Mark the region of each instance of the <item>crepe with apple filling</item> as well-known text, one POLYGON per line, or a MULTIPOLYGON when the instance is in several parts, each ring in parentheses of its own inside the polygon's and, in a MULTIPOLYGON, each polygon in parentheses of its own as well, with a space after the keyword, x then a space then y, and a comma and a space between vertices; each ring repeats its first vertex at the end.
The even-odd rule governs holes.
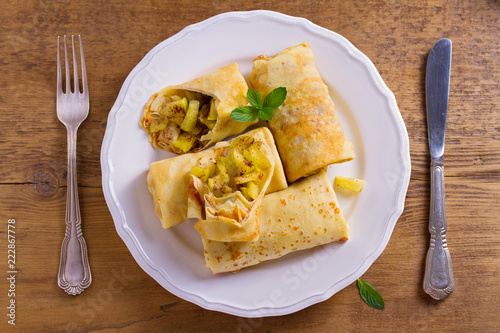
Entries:
POLYGON ((260 235, 258 240, 254 242, 219 242, 203 238, 205 265, 215 273, 237 271, 245 267, 255 265, 263 261, 279 258, 291 252, 307 249, 332 242, 348 240, 348 227, 331 184, 324 170, 321 170, 316 174, 300 180, 291 185, 286 189, 265 195, 262 204, 260 216, 260 235))
POLYGON ((238 134, 257 121, 244 123, 237 122, 230 118, 231 111, 238 107, 247 105, 246 95, 248 88, 245 80, 241 74, 237 62, 217 69, 186 83, 174 86, 169 86, 154 94, 146 105, 140 123, 148 134, 150 143, 155 147, 178 154, 198 151, 229 136, 238 134))
MULTIPOLYGON (((220 149, 226 149, 230 146, 232 141, 223 141, 210 148, 196 153, 185 154, 159 161, 153 162, 147 175, 147 184, 149 192, 152 196, 156 214, 162 223, 162 227, 166 229, 184 222, 188 217, 188 193, 191 169, 199 164, 200 160, 215 160, 220 154, 220 149)), ((266 127, 251 130, 243 135, 254 138, 261 142, 265 142, 265 146, 269 147, 274 163, 271 178, 266 191, 268 193, 281 190, 287 187, 286 177, 271 133, 266 127)), ((241 194, 245 196, 244 192, 247 191, 247 194, 250 199, 254 188, 247 189, 254 185, 243 186, 241 182, 240 187, 241 194), (246 186, 247 190, 241 188, 246 186)))

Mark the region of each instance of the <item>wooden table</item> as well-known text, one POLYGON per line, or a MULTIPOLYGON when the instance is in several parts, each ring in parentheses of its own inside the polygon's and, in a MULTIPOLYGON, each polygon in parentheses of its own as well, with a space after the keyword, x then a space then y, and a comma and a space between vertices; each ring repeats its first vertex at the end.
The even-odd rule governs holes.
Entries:
POLYGON ((377 330, 400 331, 499 331, 500 263, 500 66, 499 28, 500 4, 496 1, 403 1, 252 1, 119 1, 9 1, 4 3, 0 16, 0 111, 0 224, 3 277, 0 284, 0 305, 3 310, 0 331, 15 328, 7 322, 10 303, 7 258, 8 219, 15 219, 16 234, 15 329, 25 332, 88 331, 180 331, 240 332, 365 331, 377 330), (382 311, 371 309, 359 298, 357 285, 352 284, 328 300, 288 316, 246 319, 206 310, 174 296, 159 285, 138 266, 117 234, 103 195, 101 183, 100 150, 109 112, 127 75, 150 49, 186 26, 227 11, 267 9, 302 17, 344 36, 372 60, 386 83, 395 95, 409 134, 412 165, 412 173, 404 211, 384 252, 363 276, 379 290, 385 299, 386 309, 382 311), (56 284, 61 241, 63 237, 66 193, 66 132, 55 113, 55 44, 57 35, 75 33, 83 35, 90 83, 91 101, 90 115, 79 130, 78 154, 80 195, 84 232, 88 245, 93 277, 92 286, 77 297, 66 295, 56 284), (425 257, 429 242, 427 227, 429 204, 429 170, 424 87, 426 59, 433 43, 444 36, 453 40, 452 78, 445 152, 448 241, 452 257, 456 289, 445 301, 433 301, 422 290, 425 257))

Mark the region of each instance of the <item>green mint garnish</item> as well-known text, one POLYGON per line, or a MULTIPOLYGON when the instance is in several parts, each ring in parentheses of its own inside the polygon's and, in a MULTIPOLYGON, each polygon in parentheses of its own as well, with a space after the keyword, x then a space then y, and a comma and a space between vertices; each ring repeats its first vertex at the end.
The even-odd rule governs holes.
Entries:
POLYGON ((260 95, 257 91, 253 89, 249 89, 247 92, 247 99, 251 106, 252 106, 258 109, 262 109, 263 105, 262 104, 261 96, 260 95))
POLYGON ((251 106, 248 106, 244 107, 239 107, 233 110, 230 115, 232 119, 233 119, 239 122, 250 122, 256 120, 258 117, 258 109, 251 106))
POLYGON ((247 92, 247 99, 250 105, 250 106, 239 107, 233 110, 230 115, 233 120, 240 122, 249 122, 260 118, 264 120, 271 120, 274 115, 274 110, 278 108, 284 101, 287 93, 286 88, 282 87, 278 87, 269 93, 265 98, 263 102, 259 93, 253 89, 249 89, 247 92))
POLYGON ((382 297, 378 291, 367 282, 361 279, 357 279, 360 294, 362 298, 367 304, 373 308, 381 310, 385 309, 384 301, 382 297))

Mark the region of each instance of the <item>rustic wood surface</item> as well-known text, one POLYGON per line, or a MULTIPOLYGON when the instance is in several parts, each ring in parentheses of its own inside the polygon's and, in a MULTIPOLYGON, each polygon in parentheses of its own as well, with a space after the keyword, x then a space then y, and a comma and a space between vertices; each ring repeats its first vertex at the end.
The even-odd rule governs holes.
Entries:
POLYGON ((0 285, 0 331, 17 330, 24 332, 91 331, 107 332, 116 331, 146 332, 165 331, 255 332, 406 331, 498 331, 500 307, 500 91, 499 2, 482 0, 458 1, 433 0, 423 1, 276 1, 258 0, 206 1, 196 0, 174 1, 15 1, 7 0, 0 12, 0 227, 0 247, 4 257, 0 268, 4 273, 0 285), (150 49, 187 26, 224 11, 267 9, 302 17, 344 36, 372 60, 389 88, 394 92, 410 138, 412 173, 404 211, 384 252, 364 275, 385 297, 386 311, 370 309, 359 297, 357 286, 352 284, 326 301, 286 316, 268 318, 246 319, 206 310, 177 297, 162 288, 138 266, 117 234, 103 195, 101 183, 100 150, 109 112, 127 75, 150 49), (66 177, 66 132, 55 113, 55 43, 57 35, 77 33, 83 35, 91 96, 90 115, 80 128, 78 146, 78 174, 84 233, 88 244, 93 280, 91 287, 75 298, 66 294, 56 285, 60 247, 64 232, 66 177), (426 126, 424 85, 426 59, 433 43, 444 36, 453 40, 453 60, 445 154, 448 237, 457 289, 445 300, 438 303, 427 296, 421 287, 429 238, 427 227, 429 204, 429 163, 426 126), (16 326, 8 325, 7 219, 16 220, 16 326))

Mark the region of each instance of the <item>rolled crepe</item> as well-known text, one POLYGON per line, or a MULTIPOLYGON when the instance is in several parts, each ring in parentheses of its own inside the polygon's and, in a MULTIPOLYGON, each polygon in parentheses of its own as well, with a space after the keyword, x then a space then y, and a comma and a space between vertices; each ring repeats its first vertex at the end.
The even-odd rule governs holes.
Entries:
POLYGON ((287 97, 283 104, 275 111, 274 118, 268 122, 276 141, 288 181, 292 182, 330 164, 343 162, 351 160, 355 156, 352 143, 346 137, 339 121, 336 108, 330 97, 328 90, 315 66, 313 55, 307 42, 299 45, 288 48, 272 57, 260 56, 254 60, 254 66, 249 78, 251 84, 261 95, 265 96, 275 88, 284 86, 287 90, 287 97))
MULTIPOLYGON (((162 223, 162 227, 166 229, 184 222, 187 218, 188 191, 190 178, 190 172, 193 166, 196 166, 201 158, 214 158, 218 155, 216 150, 218 146, 228 146, 227 142, 221 142, 215 146, 200 152, 176 156, 176 157, 155 162, 151 164, 147 177, 147 183, 148 189, 153 199, 156 214, 162 223)), ((273 174, 267 189, 266 193, 270 193, 281 190, 287 187, 286 179, 272 135, 268 128, 262 127, 245 133, 246 136, 263 135, 267 144, 270 148, 275 161, 273 174)))
POLYGON ((231 242, 237 241, 251 242, 258 239, 260 230, 260 212, 264 195, 269 185, 273 172, 275 161, 272 151, 266 142, 265 133, 261 131, 249 136, 244 134, 232 140, 231 144, 226 146, 218 145, 216 157, 200 159, 196 169, 192 169, 188 195, 188 218, 197 218, 198 222, 195 225, 196 230, 200 232, 203 238, 216 241, 231 242))
POLYGON ((320 245, 336 241, 348 241, 348 227, 345 220, 330 182, 325 171, 321 170, 318 173, 298 181, 284 190, 265 195, 260 216, 260 233, 259 240, 255 242, 219 242, 203 239, 204 254, 206 266, 211 269, 213 273, 236 271, 242 268, 254 265, 266 260, 276 259, 291 252, 307 249, 320 245))
POLYGON ((141 119, 140 124, 148 133, 150 143, 155 147, 178 154, 198 151, 229 136, 238 134, 257 121, 243 123, 237 122, 230 118, 230 114, 234 108, 247 105, 246 95, 248 88, 246 81, 240 72, 237 63, 219 68, 193 80, 179 85, 169 86, 154 94, 146 105, 141 119))

